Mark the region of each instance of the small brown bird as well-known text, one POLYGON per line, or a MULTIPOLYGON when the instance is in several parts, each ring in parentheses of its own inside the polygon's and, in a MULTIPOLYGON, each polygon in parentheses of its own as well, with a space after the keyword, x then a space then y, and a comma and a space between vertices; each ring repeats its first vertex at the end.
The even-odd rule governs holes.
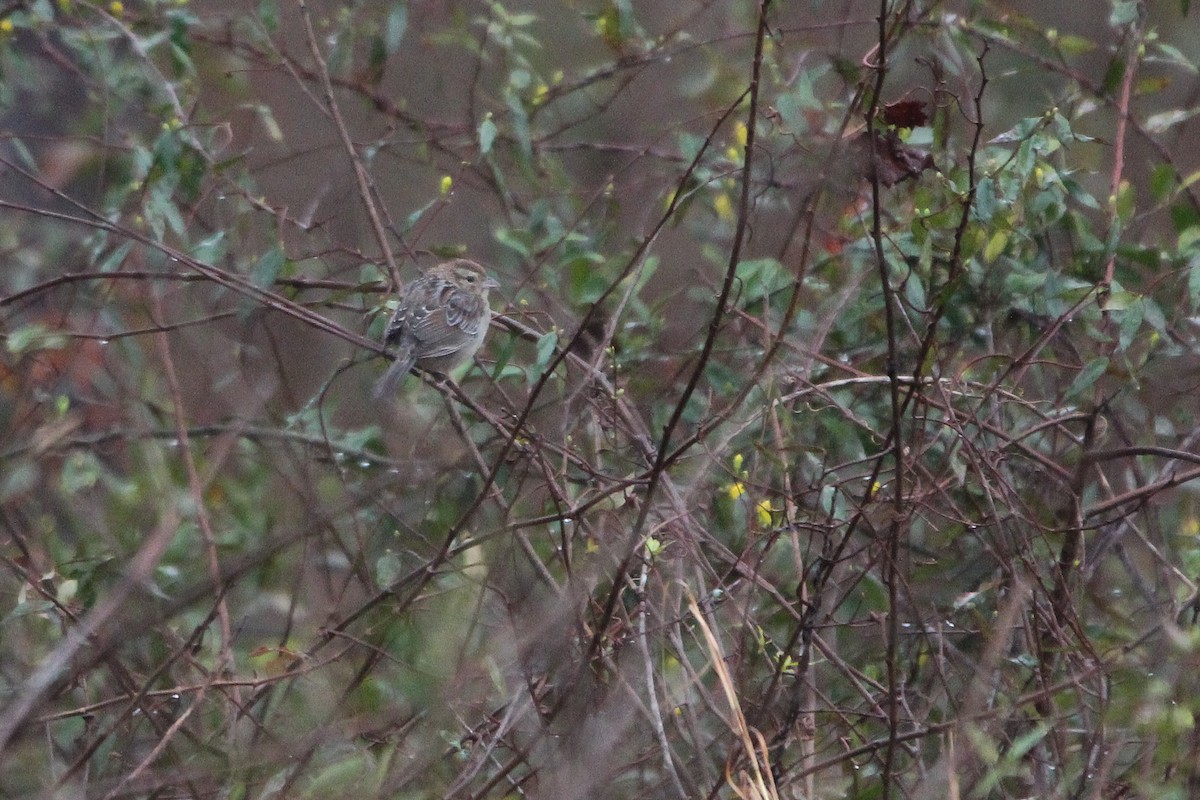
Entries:
POLYGON ((478 263, 465 259, 454 259, 432 268, 402 290, 396 310, 386 329, 384 344, 394 348, 395 360, 375 386, 374 394, 376 398, 393 393, 415 364, 428 371, 443 373, 468 360, 477 352, 486 335, 491 317, 488 291, 499 286, 478 263))

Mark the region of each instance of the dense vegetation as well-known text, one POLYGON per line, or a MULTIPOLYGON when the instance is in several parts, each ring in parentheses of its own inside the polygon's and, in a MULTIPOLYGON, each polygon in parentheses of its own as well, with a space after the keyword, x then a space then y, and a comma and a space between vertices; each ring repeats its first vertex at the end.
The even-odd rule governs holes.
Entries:
POLYGON ((1200 30, 1188 3, 790 2, 483 1, 227 4, 37 0, 0 7, 0 659, 0 795, 5 797, 456 798, 1186 798, 1200 796, 1200 449, 1200 155, 1195 147, 1200 30), (397 287, 440 259, 468 254, 500 282, 491 334, 475 363, 446 378, 422 373, 382 402, 369 389, 386 364, 379 341, 397 287))

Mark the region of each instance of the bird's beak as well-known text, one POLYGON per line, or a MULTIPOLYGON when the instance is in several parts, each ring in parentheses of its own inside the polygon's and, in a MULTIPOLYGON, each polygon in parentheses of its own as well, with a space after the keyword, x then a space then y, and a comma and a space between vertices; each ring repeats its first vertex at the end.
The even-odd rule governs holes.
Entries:
POLYGON ((482 289, 496 289, 500 288, 500 284, 494 279, 490 277, 486 277, 482 285, 482 289))

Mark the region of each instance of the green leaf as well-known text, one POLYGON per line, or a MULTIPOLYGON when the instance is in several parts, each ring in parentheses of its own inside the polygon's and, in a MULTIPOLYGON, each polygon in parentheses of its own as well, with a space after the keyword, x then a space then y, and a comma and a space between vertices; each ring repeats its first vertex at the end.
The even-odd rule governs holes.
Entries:
POLYGON ((1096 44, 1092 41, 1086 38, 1080 36, 1069 34, 1058 36, 1055 43, 1059 50, 1066 55, 1082 55, 1092 51, 1096 48, 1096 44))
POLYGON ((114 249, 100 261, 95 265, 98 272, 113 272, 123 264, 133 247, 133 242, 127 240, 114 249))
POLYGON ((487 155, 490 153, 497 134, 497 129, 490 112, 480 124, 478 133, 481 155, 487 155))
POLYGON ((599 299, 608 288, 609 280, 602 270, 597 269, 596 265, 603 263, 603 257, 596 253, 583 253, 573 258, 563 266, 567 277, 566 285, 569 299, 577 305, 588 305, 599 299))
POLYGON ((257 10, 259 22, 267 32, 273 34, 278 32, 280 17, 278 0, 260 0, 257 10))
POLYGON ((910 271, 903 280, 903 289, 905 298, 910 306, 919 313, 924 313, 928 311, 927 297, 923 280, 920 274, 914 271, 910 271))
POLYGON ((836 487, 827 485, 821 488, 818 502, 821 510, 824 514, 837 521, 843 521, 848 518, 849 514, 844 496, 836 487))
POLYGON ((788 284, 791 278, 783 269, 781 264, 775 258, 761 258, 742 261, 737 265, 736 276, 742 282, 741 299, 742 305, 759 302, 788 284))
POLYGON ((397 554, 389 549, 376 560, 376 583, 381 588, 390 587, 403 573, 403 563, 397 554))
POLYGON ((1004 230, 997 230, 989 239, 983 253, 984 260, 988 263, 992 262, 1005 251, 1009 240, 1009 232, 1004 230))
POLYGON ((1153 44, 1154 49, 1163 55, 1162 60, 1174 66, 1179 67, 1193 74, 1200 73, 1200 68, 1178 48, 1164 42, 1158 41, 1153 44))
POLYGON ((1139 96, 1157 93, 1167 88, 1171 85, 1171 80, 1169 76, 1158 75, 1160 76, 1154 76, 1139 78, 1136 82, 1134 89, 1134 95, 1139 96))
POLYGON ((1200 251, 1191 255, 1188 264, 1188 289, 1190 302, 1193 312, 1200 307, 1200 251))
POLYGON ((991 177, 986 177, 980 180, 976 188, 975 201, 975 213, 981 223, 988 224, 993 218, 997 207, 996 196, 996 183, 991 177))
POLYGON ((93 488, 99 481, 103 471, 100 463, 93 454, 76 450, 67 458, 61 469, 60 476, 60 485, 65 493, 72 494, 93 488))
POLYGON ((1151 195, 1155 202, 1160 203, 1167 201, 1175 182, 1175 171, 1169 164, 1159 164, 1152 171, 1149 182, 1151 195))
POLYGON ((260 288, 267 288, 272 286, 286 262, 286 257, 281 247, 277 245, 260 257, 250 272, 248 277, 251 283, 260 288))
POLYGON ((1003 144, 1023 142, 1038 128, 1045 123, 1045 118, 1040 116, 1024 119, 1008 130, 992 139, 990 143, 995 144, 1003 144))
POLYGON ((282 130, 274 116, 272 109, 268 106, 264 104, 246 103, 238 107, 253 111, 256 117, 263 126, 269 138, 276 143, 281 143, 285 139, 282 130))
POLYGON ((1139 15, 1139 0, 1113 0, 1109 18, 1109 26, 1113 28, 1123 28, 1129 25, 1138 19, 1139 15))
POLYGON ((1161 133, 1197 115, 1200 111, 1200 107, 1194 107, 1190 109, 1174 109, 1153 114, 1146 118, 1144 125, 1146 129, 1154 133, 1161 133))
POLYGON ((213 264, 221 260, 228 249, 225 231, 219 230, 194 245, 191 249, 191 253, 196 260, 209 264, 213 264))
POLYGON ((527 240, 527 236, 524 231, 517 231, 507 228, 498 228, 493 234, 495 239, 504 246, 512 250, 522 257, 530 257, 531 251, 527 240))
POLYGON ((398 50, 407 28, 408 18, 408 9, 407 2, 401 2, 395 4, 388 16, 383 37, 384 49, 389 56, 395 54, 398 50))
POLYGON ((535 361, 527 373, 527 379, 530 385, 537 381, 545 371, 555 355, 559 338, 557 331, 548 331, 537 340, 535 361))
POLYGON ((10 463, 0 475, 0 503, 7 503, 14 499, 34 490, 38 484, 40 475, 36 464, 32 462, 18 462, 14 465, 10 463))
POLYGON ((1125 63, 1123 59, 1119 58, 1114 58, 1109 65, 1102 80, 1102 89, 1105 94, 1114 94, 1123 77, 1125 68, 1125 63))
POLYGON ((7 335, 6 342, 6 348, 10 354, 17 356, 30 351, 63 349, 67 344, 67 338, 61 333, 52 331, 40 323, 32 323, 17 328, 7 335))
POLYGON ((41 175, 41 170, 36 159, 20 137, 12 136, 6 139, 7 143, 15 152, 22 167, 27 171, 35 175, 41 175))
POLYGON ((519 151, 525 163, 529 163, 532 157, 532 140, 527 113, 522 100, 517 91, 510 90, 505 93, 506 103, 512 115, 512 131, 519 147, 519 151))
POLYGON ((1089 362, 1078 374, 1068 390, 1067 397, 1078 398, 1086 392, 1091 389, 1100 376, 1104 374, 1109 365, 1109 359, 1105 357, 1097 357, 1089 362))
POLYGON ((1119 349, 1124 350, 1128 349, 1140 328, 1145 317, 1146 303, 1140 300, 1131 304, 1120 315, 1118 342, 1119 349))
POLYGON ((423 215, 440 202, 438 199, 434 199, 407 215, 401 227, 401 233, 406 233, 412 230, 423 215))

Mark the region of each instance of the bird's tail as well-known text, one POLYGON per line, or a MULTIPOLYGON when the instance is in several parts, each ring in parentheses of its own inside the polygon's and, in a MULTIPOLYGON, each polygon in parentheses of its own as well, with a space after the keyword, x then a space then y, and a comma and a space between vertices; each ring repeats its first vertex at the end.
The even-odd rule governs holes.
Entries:
POLYGON ((415 364, 415 357, 412 353, 400 352, 383 376, 375 384, 373 393, 374 399, 380 399, 394 394, 415 364))

